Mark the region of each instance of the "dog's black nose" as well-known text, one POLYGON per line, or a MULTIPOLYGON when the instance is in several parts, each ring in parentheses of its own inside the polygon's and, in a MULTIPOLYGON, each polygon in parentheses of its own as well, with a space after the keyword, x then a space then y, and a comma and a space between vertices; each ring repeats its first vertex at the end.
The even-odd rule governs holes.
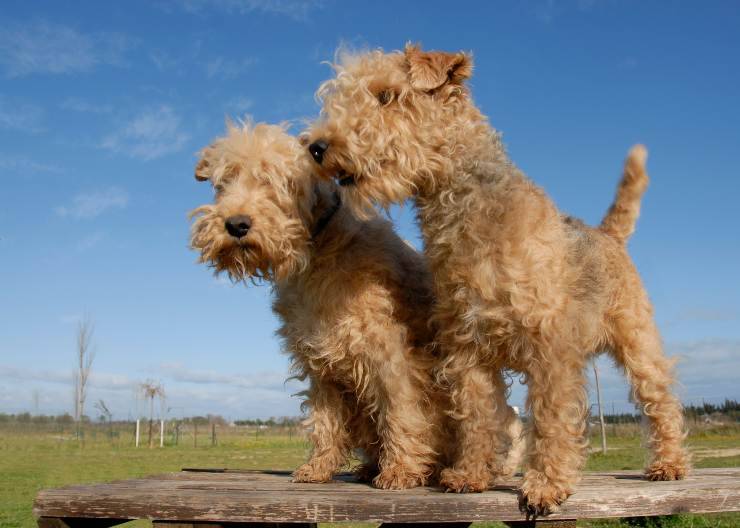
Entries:
POLYGON ((329 147, 329 144, 325 140, 321 139, 311 143, 308 147, 309 151, 314 159, 318 164, 321 164, 323 160, 323 156, 325 152, 329 147))
POLYGON ((250 217, 245 215, 235 215, 226 219, 225 224, 226 229, 229 234, 237 238, 241 238, 247 234, 251 226, 252 222, 250 217))

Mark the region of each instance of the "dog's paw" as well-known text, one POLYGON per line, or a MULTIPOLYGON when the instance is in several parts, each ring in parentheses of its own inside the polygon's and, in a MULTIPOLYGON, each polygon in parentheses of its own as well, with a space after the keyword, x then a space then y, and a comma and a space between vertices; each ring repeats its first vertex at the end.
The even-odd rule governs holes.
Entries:
POLYGON ((292 482, 297 483, 322 483, 331 481, 332 477, 332 472, 321 471, 317 470, 312 464, 307 463, 297 468, 292 477, 292 482))
POLYGON ((551 481, 543 474, 537 471, 529 470, 525 475, 520 491, 520 509, 527 514, 535 517, 547 515, 556 512, 561 504, 567 499, 572 492, 566 486, 556 484, 551 481))
POLYGON ((447 468, 440 473, 440 484, 446 491, 458 493, 463 493, 480 492, 484 491, 488 488, 490 479, 481 477, 476 477, 467 472, 460 470, 451 468, 447 468))
POLYGON ((682 480, 687 476, 689 468, 687 463, 679 462, 675 462, 655 461, 646 470, 645 474, 647 479, 654 481, 663 481, 682 480))
POLYGON ((372 480, 374 487, 381 489, 389 489, 396 490, 407 489, 419 486, 423 486, 426 482, 426 478, 422 475, 406 471, 404 468, 396 467, 384 469, 372 480))

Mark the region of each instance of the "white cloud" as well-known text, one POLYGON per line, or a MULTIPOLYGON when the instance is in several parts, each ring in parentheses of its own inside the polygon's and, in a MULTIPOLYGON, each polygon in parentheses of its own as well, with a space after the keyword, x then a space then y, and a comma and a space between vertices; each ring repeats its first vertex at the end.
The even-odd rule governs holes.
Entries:
POLYGON ((123 189, 116 187, 110 187, 108 189, 79 194, 73 198, 71 205, 65 206, 60 206, 54 209, 58 215, 64 217, 70 217, 78 219, 87 219, 95 217, 110 209, 123 209, 128 205, 129 197, 128 193, 123 189))
POLYGON ((721 339, 707 339, 688 343, 670 344, 666 347, 670 354, 678 358, 679 381, 690 398, 730 396, 737 396, 737 381, 740 377, 740 341, 721 339), (730 387, 734 388, 735 394, 724 394, 730 387))
POLYGON ((259 60, 254 57, 246 57, 239 59, 231 59, 219 56, 203 59, 200 47, 197 43, 186 53, 175 54, 162 50, 154 50, 149 55, 150 60, 159 71, 179 75, 192 72, 194 65, 202 70, 209 80, 228 80, 241 76, 254 66, 259 60))
POLYGON ((257 62, 255 58, 246 58, 239 60, 232 60, 221 57, 216 57, 206 62, 204 66, 208 79, 228 80, 237 77, 247 71, 251 66, 257 62))
POLYGON ((219 11, 242 15, 254 13, 263 13, 284 16, 299 21, 307 20, 311 12, 323 8, 324 2, 320 0, 173 0, 164 5, 174 6, 193 14, 201 14, 213 11, 219 11))
POLYGON ((31 159, 23 157, 4 157, 0 154, 0 171, 14 177, 17 176, 24 176, 29 174, 42 173, 49 173, 58 174, 64 172, 63 169, 55 165, 48 164, 37 162, 31 159))
POLYGON ((66 99, 61 103, 60 108, 77 112, 85 113, 102 114, 111 113, 114 108, 110 105, 105 105, 95 104, 80 98, 75 97, 71 97, 66 99))
MULTIPOLYGON (((697 403, 703 399, 716 403, 721 402, 724 397, 740 398, 737 380, 740 376, 740 340, 715 339, 692 342, 674 343, 666 344, 665 349, 668 356, 677 360, 677 383, 675 387, 676 392, 684 403, 697 403)), ((630 387, 626 377, 620 368, 616 368, 608 354, 602 354, 597 361, 605 411, 633 412, 635 408, 633 403, 629 402, 630 387)), ((511 400, 514 405, 523 405, 526 397, 526 387, 514 382, 511 400)), ((593 372, 589 362, 586 373, 590 381, 589 392, 589 400, 592 405, 596 404, 595 387, 593 381, 593 372)))
MULTIPOLYGON (((299 414, 300 398, 290 397, 303 386, 293 383, 288 386, 283 384, 285 373, 269 372, 245 376, 189 369, 181 365, 171 364, 154 370, 165 389, 167 406, 173 409, 172 415, 181 416, 220 414, 236 418, 280 416, 295 416, 299 414)), ((0 365, 0 412, 23 412, 32 408, 31 389, 40 392, 40 413, 60 413, 72 410, 72 368, 52 370, 0 365)), ((143 377, 139 379, 132 376, 99 371, 93 363, 88 392, 86 415, 97 416, 92 404, 102 398, 117 418, 139 416, 147 412, 147 407, 141 397, 139 387, 143 377)))
POLYGON ((731 309, 721 308, 716 308, 697 306, 683 309, 679 312, 671 323, 700 322, 720 322, 733 321, 738 319, 738 314, 731 309))
POLYGON ((554 0, 539 0, 528 4, 534 11, 535 17, 545 24, 550 24, 556 19, 574 11, 583 12, 589 12, 605 4, 599 0, 578 0, 575 2, 558 2, 554 0))
POLYGON ((34 74, 61 74, 90 71, 99 64, 123 65, 123 52, 132 46, 130 39, 118 33, 102 33, 84 34, 71 27, 45 21, 35 21, 27 23, 7 24, 0 31, 0 63, 4 68, 7 77, 18 77, 34 74))
POLYGON ((11 130, 34 133, 42 132, 44 128, 42 124, 44 112, 42 108, 36 105, 27 103, 21 100, 0 95, 0 128, 11 130))
MULTIPOLYGON (((193 415, 211 413, 234 417, 296 416, 301 399, 290 396, 303 388, 304 384, 293 381, 285 383, 288 373, 277 370, 242 374, 229 370, 195 369, 181 363, 167 363, 144 369, 142 377, 98 371, 94 365, 90 385, 89 403, 103 398, 119 418, 128 414, 135 416, 143 409, 140 398, 135 398, 138 385, 145 377, 154 377, 162 382, 166 390, 168 406, 180 409, 175 414, 193 415)), ((723 397, 738 398, 737 380, 740 375, 740 340, 705 340, 688 343, 670 344, 666 346, 669 355, 681 358, 678 365, 679 393, 684 402, 700 402, 702 398, 712 402, 719 402, 723 397)), ((38 387, 43 395, 42 402, 46 407, 41 412, 61 412, 71 409, 71 363, 69 370, 50 370, 0 365, 0 411, 15 412, 30 409, 30 395, 19 402, 17 396, 20 391, 38 387), (14 387, 8 394, 15 394, 16 398, 2 398, 2 386, 14 387)), ((598 362, 606 412, 611 412, 613 406, 618 413, 635 409, 627 400, 629 390, 626 380, 619 370, 611 367, 607 357, 598 362)), ((525 389, 516 385, 511 403, 522 405, 525 389)), ((61 318, 72 323, 79 319, 73 314, 61 318)), ((591 386, 591 403, 596 404, 591 386)), ((87 414, 95 415, 91 404, 87 414)), ((593 377, 589 366, 588 377, 593 377)))
POLYGON ((117 153, 122 153, 134 158, 142 159, 146 161, 158 158, 181 150, 189 139, 189 135, 181 130, 181 119, 170 106, 163 105, 156 109, 142 113, 136 116, 118 130, 107 136, 100 142, 100 147, 117 153))
POLYGON ((254 105, 253 99, 241 96, 243 97, 238 97, 231 100, 225 104, 225 108, 228 112, 233 113, 240 117, 251 109, 254 105))
POLYGON ((59 321, 65 325, 70 324, 78 325, 83 319, 84 315, 82 314, 64 314, 59 317, 59 321))
POLYGON ((182 60, 163 50, 154 50, 149 54, 149 58, 159 71, 169 71, 177 69, 179 70, 182 60))
POLYGON ((84 237, 77 243, 77 247, 78 251, 86 251, 91 249, 99 244, 103 240, 106 238, 106 233, 98 231, 84 237))
POLYGON ((0 378, 6 378, 21 381, 38 381, 58 383, 67 383, 72 381, 72 370, 66 371, 39 370, 2 365, 0 365, 0 378))
MULTIPOLYGON (((267 389, 275 389, 285 387, 288 376, 285 372, 269 371, 246 375, 219 372, 208 370, 202 370, 190 369, 179 363, 162 363, 159 368, 160 372, 170 378, 179 382, 197 384, 209 384, 228 385, 234 387, 252 389, 256 388, 267 389)), ((294 381, 288 382, 295 385, 294 381)))

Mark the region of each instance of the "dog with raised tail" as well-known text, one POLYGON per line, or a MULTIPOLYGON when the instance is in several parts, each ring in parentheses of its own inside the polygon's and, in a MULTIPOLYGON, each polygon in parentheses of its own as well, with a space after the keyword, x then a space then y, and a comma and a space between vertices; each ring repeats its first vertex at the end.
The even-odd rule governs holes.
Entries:
POLYGON ((324 178, 335 178, 344 190, 342 196, 360 211, 412 199, 416 207, 437 300, 433 315, 443 362, 441 377, 452 386, 453 416, 458 420, 456 461, 442 473, 442 484, 451 491, 483 491, 500 469, 490 462, 502 436, 496 433, 506 427, 500 403, 501 371, 512 370, 523 374, 528 386, 527 408, 530 416, 526 469, 521 489, 522 506, 536 514, 552 511, 571 494, 586 458, 584 432, 587 403, 585 368, 590 356, 605 350, 623 367, 632 385, 633 397, 649 420, 652 457, 645 474, 652 480, 682 479, 689 469, 681 404, 672 391, 674 363, 665 356, 649 299, 625 246, 639 213, 640 198, 647 185, 646 151, 641 145, 630 150, 616 200, 600 227, 591 227, 560 212, 546 194, 511 162, 498 134, 473 102, 466 83, 474 69, 469 53, 430 52, 409 44, 404 51, 343 54, 334 66, 337 75, 323 84, 317 93, 323 104, 322 113, 309 132, 308 149, 324 178))

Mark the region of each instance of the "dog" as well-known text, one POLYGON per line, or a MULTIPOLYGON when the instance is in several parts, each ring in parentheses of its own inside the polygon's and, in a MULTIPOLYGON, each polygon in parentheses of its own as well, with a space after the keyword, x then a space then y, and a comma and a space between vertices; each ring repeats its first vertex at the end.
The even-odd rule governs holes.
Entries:
MULTIPOLYGON (((430 344, 435 331, 428 324, 433 303, 431 277, 423 257, 395 234, 390 223, 378 217, 360 220, 341 201, 335 185, 316 178, 313 161, 302 144, 280 125, 228 125, 228 133, 203 150, 195 172, 196 180, 210 182, 215 190, 215 203, 194 209, 190 246, 200 252, 199 260, 236 281, 270 282, 274 295, 273 309, 282 322, 278 332, 291 359, 296 377, 311 384, 304 394, 313 447, 309 460, 294 472, 294 482, 327 482, 348 461, 353 450, 359 450, 363 463, 355 473, 382 489, 402 489, 427 484, 450 459, 451 423, 445 412, 451 407, 445 390, 435 383, 433 372, 439 360, 430 344)), ((507 463, 516 466, 515 457, 507 463)))
POLYGON ((308 149, 325 179, 334 178, 343 188, 343 196, 357 211, 414 200, 437 298, 433 318, 444 359, 440 375, 452 384, 453 414, 459 421, 455 463, 442 472, 441 482, 450 492, 483 491, 498 470, 490 464, 492 450, 499 449, 501 371, 512 370, 523 374, 528 386, 527 408, 531 416, 527 446, 527 467, 520 490, 522 508, 536 514, 550 513, 571 494, 585 461, 586 363, 593 354, 607 350, 631 380, 633 396, 649 420, 653 458, 646 470, 647 479, 676 480, 686 476, 690 463, 683 442, 685 435, 681 404, 671 391, 674 364, 664 355, 651 303, 625 247, 633 231, 648 178, 645 170, 646 150, 638 145, 629 152, 615 201, 600 226, 594 228, 560 212, 546 194, 520 171, 508 157, 500 137, 473 102, 465 82, 472 75, 473 61, 468 53, 425 52, 417 45, 407 45, 404 51, 344 54, 334 66, 337 74, 318 88, 323 111, 308 133, 308 149))

